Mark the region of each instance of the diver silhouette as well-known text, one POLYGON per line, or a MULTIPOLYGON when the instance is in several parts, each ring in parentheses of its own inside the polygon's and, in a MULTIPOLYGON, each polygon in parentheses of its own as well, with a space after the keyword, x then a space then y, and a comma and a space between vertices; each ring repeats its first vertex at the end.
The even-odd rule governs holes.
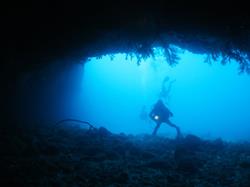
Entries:
POLYGON ((159 99, 152 110, 149 115, 152 120, 155 121, 156 125, 156 126, 152 134, 154 136, 156 135, 159 128, 162 123, 166 123, 170 126, 176 129, 177 133, 176 139, 181 137, 181 133, 179 127, 172 123, 169 119, 169 118, 173 116, 173 113, 166 107, 161 99, 159 99))

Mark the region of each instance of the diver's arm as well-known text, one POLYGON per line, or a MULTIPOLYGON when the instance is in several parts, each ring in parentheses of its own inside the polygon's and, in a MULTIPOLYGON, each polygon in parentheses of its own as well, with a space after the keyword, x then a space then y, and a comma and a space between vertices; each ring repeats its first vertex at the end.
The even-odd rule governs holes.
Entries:
POLYGON ((166 106, 167 112, 170 116, 171 118, 173 115, 173 114, 166 106))
POLYGON ((153 118, 153 110, 151 110, 150 114, 149 112, 149 116, 152 120, 153 118))
POLYGON ((155 120, 154 118, 157 112, 156 108, 157 106, 156 105, 158 104, 155 104, 153 108, 149 114, 149 116, 152 120, 156 121, 155 120))

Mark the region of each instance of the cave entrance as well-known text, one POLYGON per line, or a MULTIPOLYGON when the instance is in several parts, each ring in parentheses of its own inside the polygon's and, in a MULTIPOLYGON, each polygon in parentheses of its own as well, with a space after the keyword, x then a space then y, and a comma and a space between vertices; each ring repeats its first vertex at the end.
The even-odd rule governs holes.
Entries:
MULTIPOLYGON (((154 127, 154 123, 149 120, 147 114, 150 110, 157 99, 161 96, 163 89, 170 89, 164 97, 166 105, 171 109, 174 114, 172 121, 180 126, 184 133, 193 133, 208 138, 222 137, 226 139, 242 139, 247 138, 246 129, 250 129, 247 125, 250 121, 248 113, 250 104, 250 90, 248 87, 250 80, 249 75, 238 75, 238 66, 236 62, 233 62, 224 66, 217 62, 211 64, 203 63, 207 55, 202 55, 194 54, 186 50, 179 49, 179 64, 172 67, 167 62, 161 51, 160 47, 155 50, 155 57, 142 60, 139 65, 136 57, 124 54, 115 54, 103 56, 102 58, 90 58, 84 68, 83 85, 84 89, 81 100, 83 101, 82 115, 84 119, 96 124, 104 126, 116 133, 122 132, 135 134, 142 133, 151 133, 154 127)), ((163 124, 158 134, 170 136, 174 136, 176 131, 163 124)))

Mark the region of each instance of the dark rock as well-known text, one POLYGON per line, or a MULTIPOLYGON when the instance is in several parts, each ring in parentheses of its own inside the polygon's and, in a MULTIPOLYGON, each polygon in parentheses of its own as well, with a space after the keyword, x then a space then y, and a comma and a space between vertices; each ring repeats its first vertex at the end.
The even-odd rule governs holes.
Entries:
POLYGON ((191 149, 185 144, 181 144, 176 147, 174 154, 174 158, 176 162, 178 171, 181 171, 189 173, 193 173, 197 172, 199 168, 203 165, 203 163, 199 157, 196 154, 193 149, 191 149))
POLYGON ((250 169, 250 161, 243 161, 241 162, 240 162, 239 166, 242 168, 246 169, 250 169))
POLYGON ((141 155, 142 159, 152 159, 156 157, 156 155, 150 152, 145 151, 141 153, 143 154, 141 155))
POLYGON ((225 145, 222 139, 220 138, 217 139, 212 142, 213 148, 219 151, 223 149, 224 149, 225 145))
POLYGON ((90 156, 94 156, 99 154, 100 153, 104 151, 104 150, 99 147, 94 146, 92 147, 87 147, 83 153, 84 153, 84 155, 90 156))
POLYGON ((48 145, 46 146, 47 145, 43 146, 42 150, 41 151, 42 154, 49 155, 56 155, 60 153, 59 149, 54 145, 48 145))
POLYGON ((191 174, 193 174, 197 172, 201 166, 201 164, 197 158, 193 157, 185 157, 187 158, 183 158, 179 160, 178 159, 177 166, 177 170, 191 174))
POLYGON ((199 149, 199 148, 202 144, 203 143, 201 139, 198 137, 194 135, 188 134, 190 135, 187 135, 183 141, 184 141, 185 146, 189 148, 191 150, 195 151, 199 149))
POLYGON ((149 138, 152 136, 132 136, 111 134, 106 128, 94 129, 88 131, 70 130, 75 127, 71 127, 63 134, 58 131, 49 136, 43 127, 42 133, 33 134, 27 138, 23 138, 23 136, 10 137, 7 144, 2 142, 3 147, 3 154, 0 154, 0 164, 2 168, 2 174, 0 171, 0 186, 12 186, 11 182, 17 186, 96 186, 190 186, 249 186, 250 156, 250 143, 226 143, 219 139, 212 141, 205 141, 194 135, 189 135, 179 141, 159 137, 149 138), (7 155, 4 151, 9 151, 7 155))
POLYGON ((127 151, 130 155, 138 157, 141 155, 142 150, 138 147, 132 144, 129 144, 129 147, 127 144, 126 148, 127 146, 127 151))
POLYGON ((105 128, 103 127, 101 127, 98 129, 99 135, 104 136, 110 136, 112 133, 105 128))
POLYGON ((121 137, 126 137, 126 134, 121 132, 119 135, 121 137))
POLYGON ((8 144, 2 144, 4 145, 0 148, 4 150, 2 154, 1 155, 3 154, 7 156, 8 155, 23 155, 27 149, 28 145, 26 141, 24 141, 21 137, 17 136, 10 138, 10 140, 6 143, 8 144))
POLYGON ((111 150, 107 151, 106 150, 105 158, 108 160, 116 160, 120 159, 120 155, 116 152, 111 150))
POLYGON ((127 150, 123 147, 125 146, 117 145, 113 147, 114 152, 115 151, 120 155, 125 155, 126 151, 127 150))
POLYGON ((167 177, 168 182, 172 184, 173 183, 178 183, 180 179, 180 176, 176 174, 170 173, 167 177))
POLYGON ((171 164, 167 161, 163 160, 155 160, 151 161, 145 164, 145 166, 150 168, 157 169, 170 170, 168 169, 172 168, 171 164))
POLYGON ((195 152, 186 145, 185 144, 181 144, 179 145, 175 148, 174 155, 174 159, 177 161, 182 159, 186 157, 194 156, 195 154, 195 152))
POLYGON ((129 179, 129 177, 128 173, 124 172, 123 172, 119 174, 115 177, 114 181, 117 183, 122 184, 123 184, 127 183, 129 179))

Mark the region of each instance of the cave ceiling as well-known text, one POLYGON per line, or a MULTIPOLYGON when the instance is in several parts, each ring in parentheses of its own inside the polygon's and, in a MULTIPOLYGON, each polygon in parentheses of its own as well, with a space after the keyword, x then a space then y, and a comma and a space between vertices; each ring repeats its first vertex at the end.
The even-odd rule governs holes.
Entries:
POLYGON ((169 50, 170 43, 197 53, 208 54, 212 59, 216 59, 221 54, 224 61, 234 59, 238 61, 243 71, 249 71, 249 65, 250 47, 249 43, 250 25, 250 17, 247 4, 238 2, 231 2, 221 3, 209 1, 194 2, 188 1, 165 1, 161 0, 147 1, 135 1, 130 0, 116 1, 83 1, 76 3, 64 1, 52 2, 38 1, 31 3, 8 4, 5 9, 4 19, 2 27, 3 32, 2 37, 3 61, 6 69, 14 69, 17 73, 34 68, 38 68, 43 65, 57 61, 69 62, 83 61, 89 57, 121 52, 130 53, 137 53, 139 57, 147 57, 152 55, 152 47, 159 46, 169 50))

